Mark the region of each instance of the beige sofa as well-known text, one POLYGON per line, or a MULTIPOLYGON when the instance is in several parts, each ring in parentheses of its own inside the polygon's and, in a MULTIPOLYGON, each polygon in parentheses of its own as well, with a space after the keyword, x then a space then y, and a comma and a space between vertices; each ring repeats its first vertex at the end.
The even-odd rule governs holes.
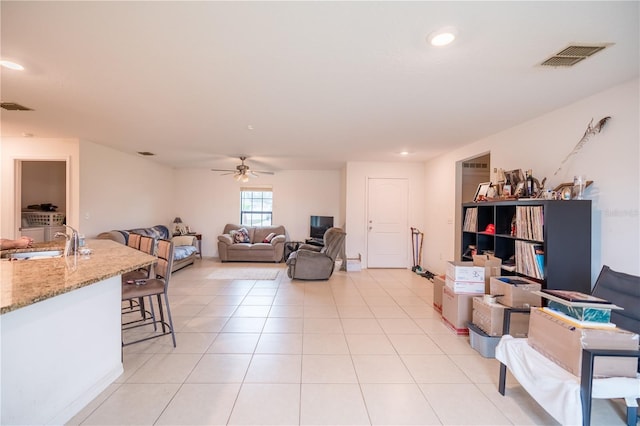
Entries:
POLYGON ((227 224, 223 230, 223 234, 218 236, 218 248, 220 260, 223 262, 235 261, 256 262, 281 262, 283 259, 284 249, 284 245, 286 238, 285 228, 281 226, 255 227, 246 226, 231 224, 227 224), (250 242, 234 242, 234 238, 231 236, 232 231, 237 231, 244 227, 248 232, 250 242), (267 236, 272 233, 276 233, 270 242, 263 242, 267 236))

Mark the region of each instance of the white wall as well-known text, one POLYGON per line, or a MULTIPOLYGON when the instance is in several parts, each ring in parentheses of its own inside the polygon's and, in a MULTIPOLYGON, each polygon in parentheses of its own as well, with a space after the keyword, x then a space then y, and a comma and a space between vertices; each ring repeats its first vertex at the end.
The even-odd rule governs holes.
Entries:
POLYGON ((21 208, 26 209, 29 205, 46 203, 50 203, 58 207, 58 212, 64 212, 66 208, 66 163, 62 161, 24 161, 22 164, 22 193, 21 208))
POLYGON ((430 271, 440 273, 444 271, 444 261, 456 258, 455 247, 457 226, 454 221, 459 207, 456 195, 456 163, 467 158, 491 151, 491 168, 516 169, 533 169, 534 176, 541 180, 547 176, 546 188, 552 188, 559 183, 572 181, 574 175, 583 174, 595 182, 586 192, 586 198, 592 199, 592 285, 603 264, 616 270, 636 275, 640 274, 640 185, 639 164, 640 160, 639 135, 640 124, 639 99, 639 80, 635 79, 520 125, 483 139, 427 162, 426 167, 426 181, 431 189, 425 208, 425 265, 430 271), (572 151, 583 135, 591 119, 595 122, 606 116, 612 117, 601 133, 592 137, 577 154, 568 161, 558 175, 553 176, 563 158, 572 151))
POLYGON ((218 256, 217 238, 227 223, 240 223, 240 187, 245 186, 270 186, 273 190, 274 202, 273 221, 274 225, 284 225, 290 240, 303 240, 309 236, 309 220, 311 215, 321 215, 334 216, 334 226, 343 226, 345 220, 342 211, 341 201, 343 197, 342 171, 338 170, 312 171, 288 171, 278 172, 274 175, 263 175, 244 184, 236 182, 231 176, 200 169, 179 169, 174 171, 175 180, 171 211, 171 217, 178 216, 195 231, 203 233, 202 247, 204 256, 218 256))
POLYGON ((1 138, 0 143, 0 162, 1 166, 0 179, 0 235, 4 238, 17 238, 17 229, 20 225, 20 200, 16 200, 16 174, 15 170, 16 160, 44 160, 67 161, 69 169, 70 177, 67 183, 69 197, 68 201, 69 205, 68 209, 61 208, 60 211, 65 211, 68 225, 78 227, 79 192, 80 184, 80 164, 79 143, 77 139, 22 138, 1 138))
POLYGON ((362 267, 366 267, 367 239, 367 214, 366 210, 367 200, 366 188, 368 178, 406 178, 409 182, 409 197, 407 235, 408 254, 407 267, 411 267, 411 239, 409 227, 415 227, 423 231, 425 214, 424 207, 431 197, 431 184, 424 178, 424 163, 409 163, 348 162, 346 170, 346 253, 349 258, 362 254, 362 267), (425 192, 428 186, 429 193, 425 192))
POLYGON ((80 144, 81 163, 80 168, 80 217, 79 230, 89 238, 105 231, 162 225, 168 226, 171 232, 175 204, 174 195, 174 169, 157 164, 145 158, 120 152, 101 145, 83 140, 80 144))

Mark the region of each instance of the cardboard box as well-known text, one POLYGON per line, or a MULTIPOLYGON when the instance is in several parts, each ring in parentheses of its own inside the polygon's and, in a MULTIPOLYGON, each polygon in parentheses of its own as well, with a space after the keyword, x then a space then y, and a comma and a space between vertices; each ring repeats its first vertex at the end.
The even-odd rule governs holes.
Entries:
POLYGON ((444 322, 448 326, 457 334, 468 334, 468 324, 471 320, 472 314, 472 299, 479 296, 472 294, 468 294, 454 293, 449 287, 443 287, 442 299, 442 317, 444 322))
POLYGON ((449 276, 446 276, 445 283, 446 287, 450 288, 453 292, 458 293, 472 293, 477 295, 481 295, 485 294, 485 281, 456 281, 452 280, 449 276))
MULTIPOLYGON (((503 326, 505 306, 498 303, 488 303, 481 297, 475 297, 473 301, 472 322, 481 330, 488 335, 494 337, 503 335, 503 326)), ((527 337, 529 325, 529 313, 512 313, 510 323, 510 334, 514 337, 527 337)))
POLYGON ((450 278, 453 281, 465 281, 476 282, 480 281, 484 282, 485 278, 484 275, 484 267, 473 266, 473 262, 449 261, 447 267, 446 276, 450 278))
POLYGON ((492 255, 485 254, 481 255, 473 255, 473 266, 483 267, 485 270, 484 277, 485 275, 485 293, 489 293, 490 285, 490 277, 495 276, 501 276, 501 271, 502 259, 499 258, 492 255))
POLYGON ((359 253, 357 257, 349 258, 349 256, 346 260, 346 268, 347 272, 352 272, 361 271, 361 256, 359 253))
MULTIPOLYGON (((579 328, 538 308, 532 308, 531 313, 528 342, 532 347, 574 375, 580 376, 583 348, 604 349, 626 349, 637 350, 639 342, 639 335, 618 328, 606 329, 599 329, 579 328)), ((594 361, 594 377, 636 377, 637 363, 637 358, 611 357, 596 357, 594 361)))
POLYGON ((541 306, 541 296, 532 293, 532 291, 541 291, 541 284, 519 277, 490 277, 490 294, 498 296, 497 301, 505 306, 514 307, 522 307, 541 306))
POLYGON ((433 303, 434 307, 438 312, 442 313, 442 303, 443 297, 442 293, 445 285, 445 275, 441 275, 439 276, 435 276, 433 280, 433 303))

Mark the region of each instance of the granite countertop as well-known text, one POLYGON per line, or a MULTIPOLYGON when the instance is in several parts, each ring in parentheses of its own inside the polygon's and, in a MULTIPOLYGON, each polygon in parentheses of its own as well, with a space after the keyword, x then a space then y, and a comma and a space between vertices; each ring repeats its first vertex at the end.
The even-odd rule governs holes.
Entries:
MULTIPOLYGON (((0 263, 0 314, 4 314, 49 298, 84 287, 105 279, 131 271, 155 262, 155 257, 110 240, 95 239, 86 241, 86 247, 91 249, 92 253, 87 256, 80 255, 64 257, 9 261, 4 259, 0 263)), ((61 242, 35 244, 31 247, 26 249, 3 250, 2 255, 17 252, 28 252, 48 250, 62 250, 61 242)))

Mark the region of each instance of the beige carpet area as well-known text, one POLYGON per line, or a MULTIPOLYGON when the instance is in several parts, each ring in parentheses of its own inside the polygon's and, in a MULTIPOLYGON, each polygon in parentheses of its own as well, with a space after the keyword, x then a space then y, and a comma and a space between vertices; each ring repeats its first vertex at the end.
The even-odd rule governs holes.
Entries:
POLYGON ((227 280, 231 279, 246 280, 274 280, 278 277, 279 270, 274 268, 254 268, 232 267, 221 267, 216 269, 206 277, 209 279, 223 279, 227 280))

